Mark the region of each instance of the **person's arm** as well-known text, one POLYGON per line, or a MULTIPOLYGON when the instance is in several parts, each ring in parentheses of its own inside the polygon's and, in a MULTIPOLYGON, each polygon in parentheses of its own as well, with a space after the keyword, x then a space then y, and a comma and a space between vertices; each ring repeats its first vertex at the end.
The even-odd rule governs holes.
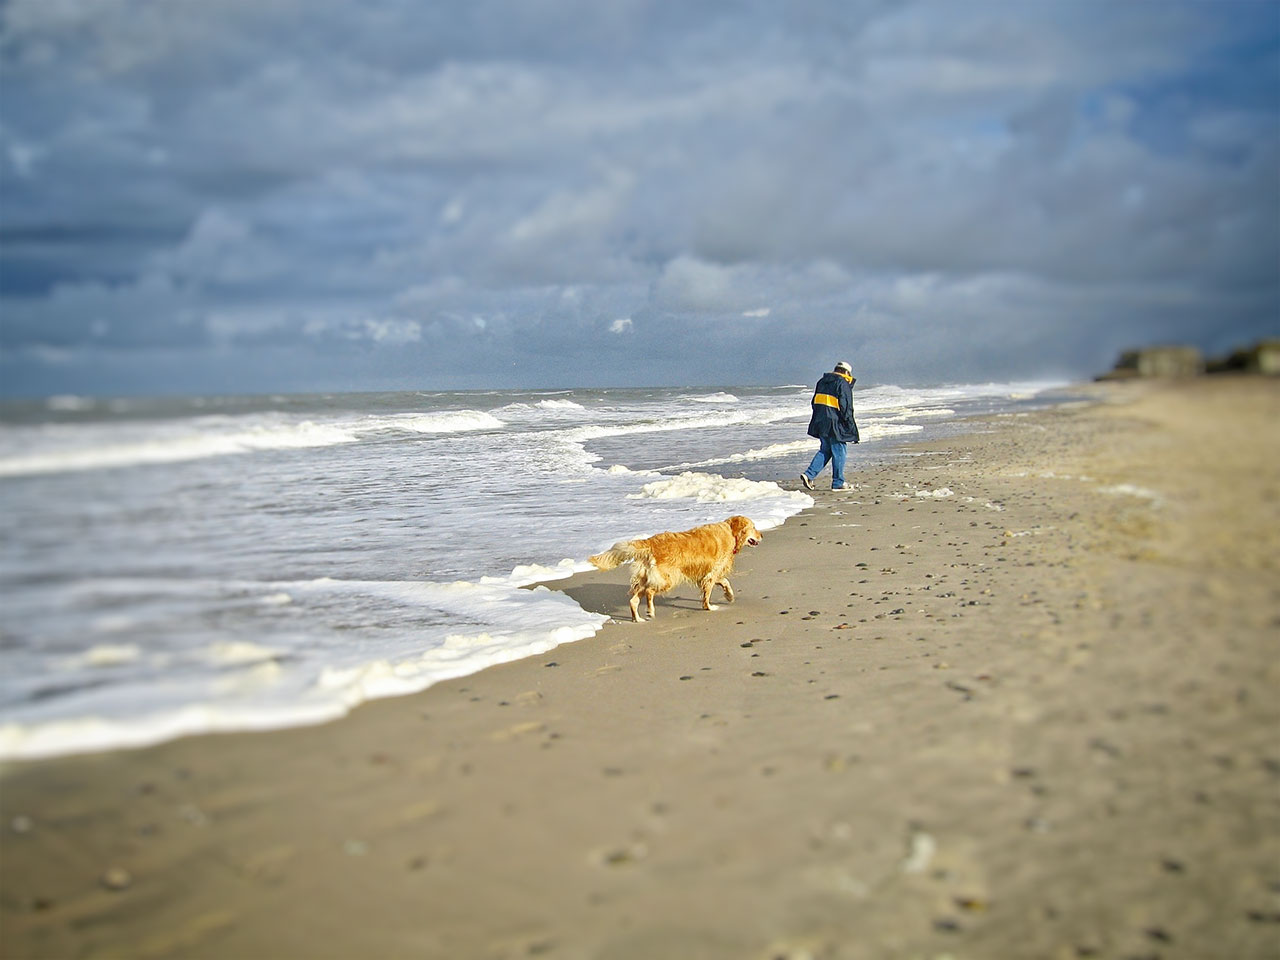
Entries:
POLYGON ((852 432, 853 436, 852 442, 856 444, 860 442, 859 431, 854 416, 852 389, 851 385, 847 385, 845 388, 846 397, 842 401, 841 417, 847 419, 846 428, 852 432))

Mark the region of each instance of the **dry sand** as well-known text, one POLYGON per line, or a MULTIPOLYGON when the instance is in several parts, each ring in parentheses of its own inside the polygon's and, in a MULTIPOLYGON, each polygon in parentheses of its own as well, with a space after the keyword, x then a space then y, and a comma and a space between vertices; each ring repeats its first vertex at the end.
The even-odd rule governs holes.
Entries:
MULTIPOLYGON (((143 750, 10 766, 0 782, 2 956, 9 958, 881 958, 1273 958, 1280 955, 1280 381, 1221 377, 1173 384, 1132 383, 1081 388, 1087 403, 981 423, 960 439, 917 446, 899 462, 859 474, 852 494, 815 493, 817 503, 739 558, 736 604, 702 613, 690 586, 659 600, 657 621, 609 623, 596 637, 405 697, 370 704, 332 725, 271 733, 193 738, 143 750)), ((557 583, 587 607, 625 617, 625 570, 557 583)))

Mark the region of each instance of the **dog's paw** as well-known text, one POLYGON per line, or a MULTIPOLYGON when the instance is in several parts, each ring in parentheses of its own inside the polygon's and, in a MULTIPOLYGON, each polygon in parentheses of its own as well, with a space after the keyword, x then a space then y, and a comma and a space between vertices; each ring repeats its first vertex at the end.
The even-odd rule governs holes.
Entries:
POLYGON ((704 608, 708 611, 715 611, 719 609, 719 606, 715 604, 709 604, 704 608))

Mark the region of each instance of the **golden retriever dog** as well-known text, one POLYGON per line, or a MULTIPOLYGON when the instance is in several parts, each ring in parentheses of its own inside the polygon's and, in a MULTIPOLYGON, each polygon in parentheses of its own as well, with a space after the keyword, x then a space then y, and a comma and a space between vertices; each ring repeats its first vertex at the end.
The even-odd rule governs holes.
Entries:
POLYGON ((628 562, 634 564, 630 587, 630 605, 633 621, 640 622, 639 604, 641 596, 645 597, 649 619, 655 617, 654 597, 686 581, 698 584, 701 590, 703 610, 717 609, 710 601, 713 588, 719 584, 728 603, 734 601, 734 592, 727 578, 732 569, 735 556, 744 546, 760 544, 761 536, 751 519, 737 514, 724 521, 705 525, 681 532, 663 532, 648 538, 619 542, 605 552, 588 558, 599 570, 610 570, 628 562))

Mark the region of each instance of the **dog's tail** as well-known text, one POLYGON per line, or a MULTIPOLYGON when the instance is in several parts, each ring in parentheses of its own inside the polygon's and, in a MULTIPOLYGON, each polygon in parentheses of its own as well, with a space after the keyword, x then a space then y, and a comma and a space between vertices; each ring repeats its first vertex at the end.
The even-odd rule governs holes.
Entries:
POLYGON ((611 570, 625 563, 643 561, 649 558, 650 552, 646 547, 635 541, 620 541, 608 550, 588 558, 588 561, 600 570, 605 571, 611 570))

